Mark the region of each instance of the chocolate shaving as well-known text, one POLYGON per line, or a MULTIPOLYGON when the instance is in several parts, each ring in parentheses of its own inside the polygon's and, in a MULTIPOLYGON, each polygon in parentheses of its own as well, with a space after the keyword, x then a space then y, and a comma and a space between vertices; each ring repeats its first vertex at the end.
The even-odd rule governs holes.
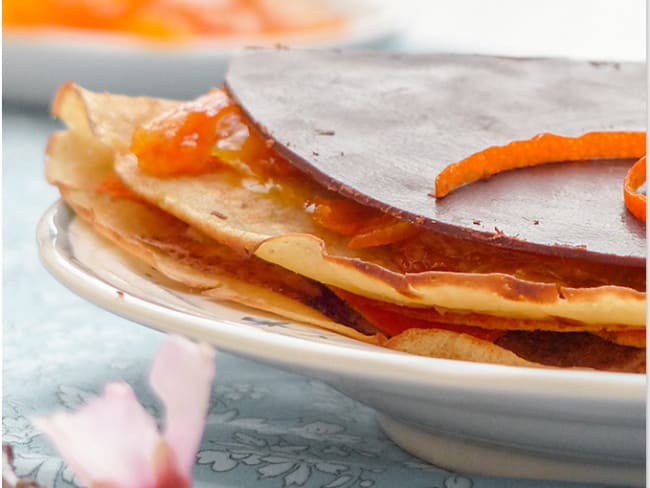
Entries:
POLYGON ((211 211, 210 214, 218 218, 223 220, 227 220, 228 218, 226 215, 218 211, 211 211))

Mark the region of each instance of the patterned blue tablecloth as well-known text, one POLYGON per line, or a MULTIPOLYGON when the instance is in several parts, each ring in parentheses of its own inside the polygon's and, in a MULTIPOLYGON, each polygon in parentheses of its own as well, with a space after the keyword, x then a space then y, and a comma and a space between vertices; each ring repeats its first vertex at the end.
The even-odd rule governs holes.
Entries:
MULTIPOLYGON (((159 418, 159 407, 148 389, 146 374, 162 339, 162 334, 129 322, 89 304, 60 285, 43 268, 38 259, 34 233, 38 218, 57 197, 57 192, 47 186, 43 179, 42 156, 48 133, 58 126, 46 117, 44 108, 41 112, 6 106, 3 116, 4 171, 3 192, 4 269, 3 378, 3 440, 14 447, 18 474, 31 476, 46 487, 76 487, 75 479, 45 438, 31 427, 29 417, 62 409, 76 409, 111 380, 124 379, 133 386, 141 402, 159 418)), ((483 478, 448 472, 423 463, 396 447, 380 430, 372 410, 319 382, 224 353, 219 353, 207 427, 194 469, 195 486, 288 488, 292 487, 353 488, 391 488, 396 487, 453 488, 532 487, 570 486, 566 484, 483 478)))

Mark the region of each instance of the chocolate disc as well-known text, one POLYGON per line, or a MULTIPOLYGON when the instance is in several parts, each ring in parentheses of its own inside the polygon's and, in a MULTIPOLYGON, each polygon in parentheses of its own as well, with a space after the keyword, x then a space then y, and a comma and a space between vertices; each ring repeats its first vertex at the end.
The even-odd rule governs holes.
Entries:
POLYGON ((546 132, 571 137, 594 131, 645 131, 645 68, 642 64, 584 62, 553 59, 527 59, 458 55, 418 55, 349 51, 250 50, 233 60, 226 79, 227 89, 261 131, 275 140, 277 149, 316 180, 343 195, 438 231, 510 248, 645 267, 645 226, 628 213, 623 202, 623 179, 632 161, 604 160, 546 165, 501 173, 488 180, 464 186, 441 200, 430 197, 436 177, 446 166, 492 146, 499 146, 546 132))

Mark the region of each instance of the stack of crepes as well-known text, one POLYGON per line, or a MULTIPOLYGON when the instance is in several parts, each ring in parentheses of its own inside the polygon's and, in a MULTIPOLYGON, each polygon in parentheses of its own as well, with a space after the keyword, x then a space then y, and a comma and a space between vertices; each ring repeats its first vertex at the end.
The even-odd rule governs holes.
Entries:
POLYGON ((187 102, 93 93, 68 82, 53 101, 53 114, 67 123, 67 130, 53 135, 47 148, 47 177, 71 208, 103 235, 169 277, 218 300, 233 301, 377 345, 426 356, 520 366, 582 368, 636 373, 645 372, 645 214, 645 196, 636 191, 645 178, 645 164, 632 164, 645 154, 645 69, 641 65, 440 55, 414 56, 359 52, 307 52, 291 50, 252 50, 232 62, 225 86, 187 102))

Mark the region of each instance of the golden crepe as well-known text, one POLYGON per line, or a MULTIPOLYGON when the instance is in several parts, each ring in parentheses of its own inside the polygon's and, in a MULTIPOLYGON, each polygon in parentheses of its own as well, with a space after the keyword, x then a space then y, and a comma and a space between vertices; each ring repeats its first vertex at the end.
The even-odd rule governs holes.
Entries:
MULTIPOLYGON (((259 150, 274 161, 270 169, 242 159, 241 131, 247 132, 243 140, 264 139, 227 94, 219 89, 191 103, 91 93, 69 83, 60 89, 53 105, 54 115, 64 120, 70 129, 53 137, 48 149, 47 176, 74 210, 107 237, 177 281, 203 290, 208 295, 253 306, 365 341, 422 355, 524 366, 585 367, 617 371, 640 372, 645 371, 645 276, 638 268, 588 261, 574 257, 540 256, 532 251, 506 250, 421 228, 370 209, 354 202, 343 204, 369 221, 383 222, 379 230, 399 228, 404 240, 376 245, 350 245, 351 237, 313 214, 333 203, 350 201, 295 169, 270 146, 259 150), (151 141, 195 113, 207 113, 220 124, 214 132, 209 161, 190 171, 186 167, 176 174, 161 174, 185 156, 154 153, 174 138, 165 138, 159 147, 151 141), (451 270, 403 270, 414 263, 407 256, 431 248, 441 249, 451 270), (160 162, 159 169, 142 169, 145 162, 160 162)), ((183 140, 189 148, 196 148, 196 140, 183 140)))
MULTIPOLYGON (((86 92, 88 102, 97 103, 94 112, 103 111, 114 103, 126 110, 112 112, 126 118, 113 121, 104 120, 101 128, 85 116, 87 107, 73 107, 82 100, 76 96, 83 92, 72 85, 66 85, 59 91, 62 112, 54 111, 69 124, 70 130, 52 135, 48 143, 46 173, 47 180, 57 186, 67 204, 102 235, 172 279, 192 288, 205 291, 208 295, 280 314, 291 319, 312 324, 354 338, 373 343, 383 342, 379 336, 366 336, 349 327, 344 327, 329 319, 308 304, 326 301, 322 287, 296 274, 255 258, 248 258, 210 239, 181 221, 142 200, 117 196, 97 191, 97 185, 113 173, 114 152, 97 140, 93 131, 110 130, 128 119, 134 124, 148 119, 151 114, 171 104, 167 102, 139 99, 135 106, 129 98, 106 95, 93 96, 86 92)), ((112 136, 120 136, 116 131, 112 136)))

